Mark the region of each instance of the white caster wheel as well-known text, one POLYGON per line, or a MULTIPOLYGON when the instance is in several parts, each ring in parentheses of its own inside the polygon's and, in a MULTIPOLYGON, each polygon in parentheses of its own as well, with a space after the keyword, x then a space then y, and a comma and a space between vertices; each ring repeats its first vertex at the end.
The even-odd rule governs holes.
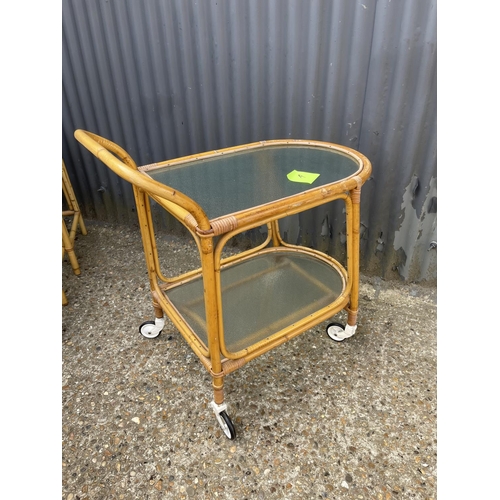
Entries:
POLYGON ((234 440, 236 436, 235 428, 230 418, 225 411, 223 411, 216 415, 217 420, 222 430, 228 439, 234 440))
POLYGON ((344 332, 345 334, 344 326, 340 323, 339 323, 333 322, 335 323, 330 323, 326 328, 326 332, 329 337, 333 340, 338 342, 343 341, 345 338, 344 332))
POLYGON ((147 321, 143 323, 142 323, 139 328, 139 332, 145 337, 150 339, 155 338, 159 335, 161 331, 155 323, 155 321, 147 321))
POLYGON ((214 412, 217 420, 222 430, 227 438, 231 440, 234 440, 236 436, 235 428, 231 420, 226 411, 227 405, 224 403, 220 405, 212 401, 210 405, 214 412))
POLYGON ((352 336, 356 332, 357 325, 353 326, 347 325, 345 326, 340 323, 334 322, 329 324, 326 328, 326 332, 329 337, 336 342, 340 342, 352 336))

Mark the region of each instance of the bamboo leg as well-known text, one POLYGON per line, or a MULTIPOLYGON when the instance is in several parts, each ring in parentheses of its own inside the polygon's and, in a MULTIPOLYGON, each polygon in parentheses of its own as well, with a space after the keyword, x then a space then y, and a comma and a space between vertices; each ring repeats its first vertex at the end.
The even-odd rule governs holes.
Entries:
POLYGON ((62 305, 65 306, 68 304, 68 301, 65 293, 63 289, 62 292, 62 305))
POLYGON ((352 285, 349 305, 347 309, 348 315, 347 323, 351 326, 355 327, 357 323, 357 319, 359 300, 359 272, 360 230, 360 197, 361 189, 357 188, 351 191, 352 207, 352 222, 351 249, 349 257, 351 258, 352 280, 352 285))
POLYGON ((144 253, 148 274, 150 289, 151 292, 155 318, 153 329, 148 332, 148 335, 153 336, 158 335, 162 330, 165 324, 164 312, 159 299, 155 291, 155 284, 159 275, 159 270, 156 265, 158 261, 154 230, 151 217, 149 215, 149 202, 148 195, 141 189, 133 185, 134 194, 144 253))
POLYGON ((218 299, 215 276, 214 254, 213 249, 213 242, 212 238, 206 238, 201 241, 201 254, 205 300, 205 305, 207 328, 208 345, 211 363, 212 385, 215 405, 224 405, 224 393, 223 389, 224 381, 221 358, 218 321, 218 317, 222 314, 220 302, 218 299))
POLYGON ((212 380, 214 393, 214 402, 219 405, 224 402, 222 366, 219 339, 218 316, 222 313, 219 302, 218 304, 215 277, 215 270, 213 248, 213 242, 211 238, 201 240, 201 253, 203 276, 205 299, 205 304, 207 327, 208 344, 211 363, 212 380))
POLYGON ((65 164, 63 159, 62 164, 62 182, 63 192, 67 202, 69 210, 74 213, 75 229, 79 226, 81 231, 82 235, 87 235, 87 230, 73 189, 71 183, 65 164))
POLYGON ((210 358, 213 392, 214 399, 209 403, 222 430, 229 439, 234 439, 236 435, 234 426, 230 418, 226 413, 227 407, 224 401, 224 373, 222 367, 220 343, 219 316, 222 316, 221 304, 221 300, 216 283, 215 256, 212 238, 203 238, 200 243, 204 291, 208 344, 210 358))
POLYGON ((164 313, 162 308, 158 301, 156 296, 156 292, 153 292, 153 303, 155 318, 162 318, 164 317, 164 313))
POLYGON ((72 267, 75 275, 80 275, 80 270, 78 261, 75 253, 73 247, 65 222, 62 219, 62 240, 63 244, 62 248, 62 252, 63 258, 65 252, 67 253, 72 267))
POLYGON ((81 212, 79 208, 78 210, 78 221, 81 233, 83 234, 81 235, 87 235, 87 231, 86 227, 84 223, 83 217, 81 212))
POLYGON ((75 213, 75 215, 72 222, 69 234, 70 240, 73 246, 76 238, 76 234, 78 225, 78 214, 75 213))

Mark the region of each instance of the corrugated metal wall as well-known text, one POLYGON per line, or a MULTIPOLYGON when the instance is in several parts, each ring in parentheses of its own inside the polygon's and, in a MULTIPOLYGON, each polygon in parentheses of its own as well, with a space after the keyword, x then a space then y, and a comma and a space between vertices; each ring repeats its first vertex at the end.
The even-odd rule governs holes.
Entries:
MULTIPOLYGON (((298 138, 322 140, 347 145, 362 152, 373 162, 373 177, 363 186, 361 266, 364 273, 416 281, 436 279, 437 203, 436 150, 436 0, 126 0, 62 0, 63 95, 63 156, 85 217, 127 223, 136 221, 131 189, 82 148, 73 137, 74 129, 83 128, 108 138, 125 148, 141 164, 255 141, 282 138, 298 138)), ((342 203, 334 203, 284 220, 282 230, 290 241, 304 243, 336 256, 343 253, 342 203)))

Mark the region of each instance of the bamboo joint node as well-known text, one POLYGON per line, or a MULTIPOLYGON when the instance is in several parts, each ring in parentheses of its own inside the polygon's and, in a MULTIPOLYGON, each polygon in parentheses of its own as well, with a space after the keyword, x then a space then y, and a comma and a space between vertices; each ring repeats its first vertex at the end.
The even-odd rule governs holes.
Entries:
POLYGON ((351 310, 351 309, 347 307, 346 309, 348 313, 348 324, 352 325, 356 325, 357 323, 358 310, 351 310))
POLYGON ((360 204, 361 194, 361 189, 358 187, 351 191, 351 199, 353 204, 360 204))
POLYGON ((185 216, 184 220, 188 226, 189 226, 192 228, 196 228, 198 225, 196 220, 192 214, 189 214, 185 216))
POLYGON ((226 233, 235 229, 238 227, 238 222, 235 216, 230 216, 219 219, 211 221, 211 226, 213 230, 213 234, 217 236, 226 233))

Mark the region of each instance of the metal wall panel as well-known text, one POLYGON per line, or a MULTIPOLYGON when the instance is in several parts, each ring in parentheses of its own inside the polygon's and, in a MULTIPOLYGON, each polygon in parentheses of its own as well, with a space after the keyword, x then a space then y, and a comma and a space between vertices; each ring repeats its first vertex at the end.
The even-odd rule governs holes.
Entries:
MULTIPOLYGON (((284 138, 316 139, 347 145, 364 153, 373 163, 373 176, 363 187, 361 264, 362 272, 417 281, 436 279, 437 204, 436 113, 436 0, 119 0, 62 0, 63 156, 85 217, 124 223, 136 222, 131 188, 85 151, 72 136, 79 127, 102 135, 124 147, 139 164, 261 140, 284 138)), ((341 203, 336 203, 285 219, 281 228, 289 241, 310 245, 335 256, 343 254, 345 236, 341 203)))

